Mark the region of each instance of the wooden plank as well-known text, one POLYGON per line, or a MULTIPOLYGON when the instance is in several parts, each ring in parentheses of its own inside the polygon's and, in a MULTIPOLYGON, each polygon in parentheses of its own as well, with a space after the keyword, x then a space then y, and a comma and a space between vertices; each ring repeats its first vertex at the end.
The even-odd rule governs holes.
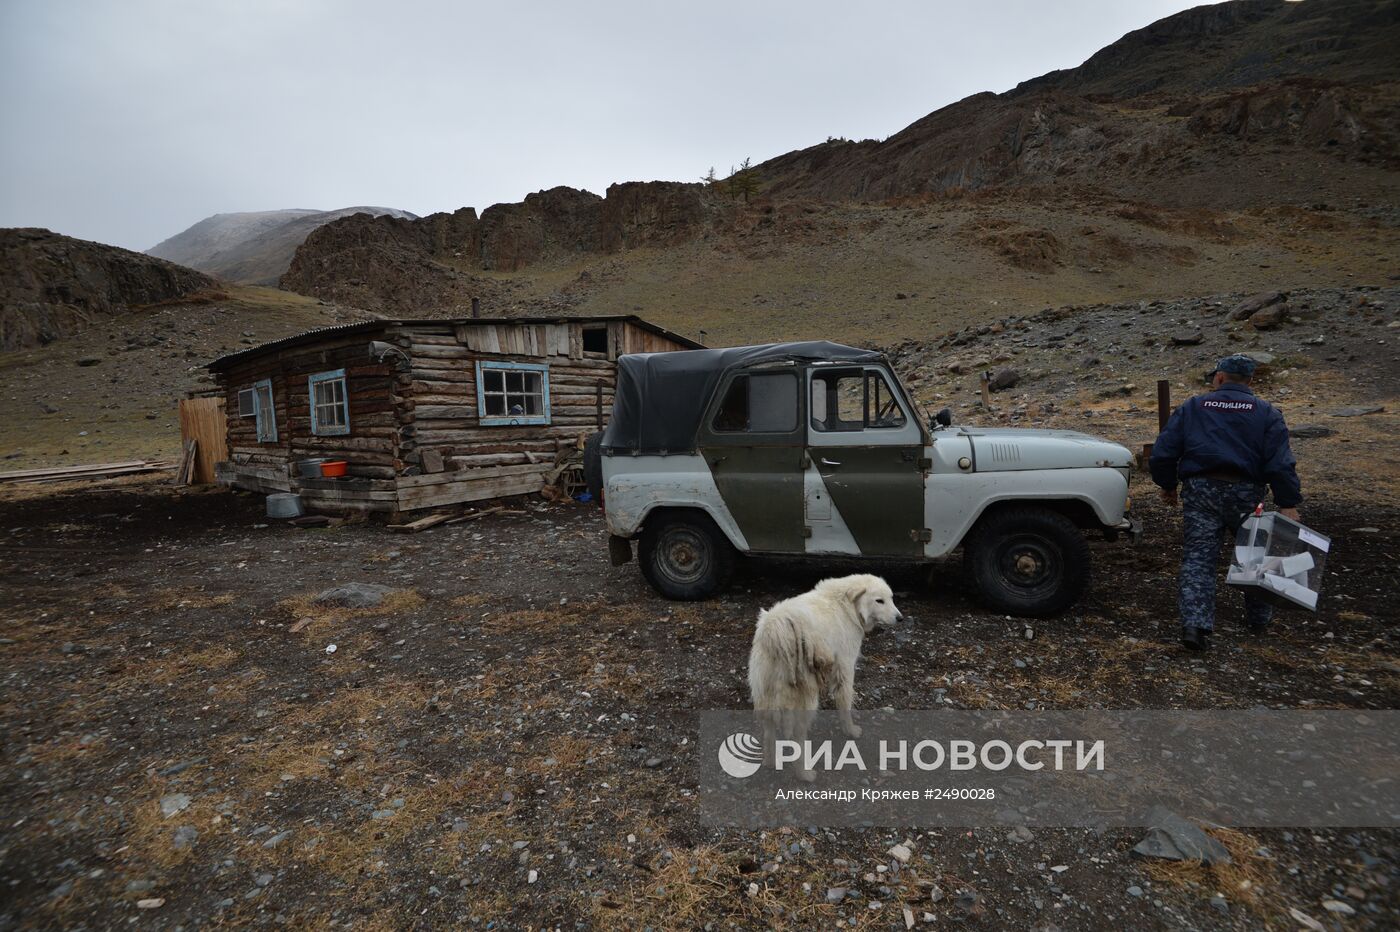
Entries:
POLYGON ((336 515, 362 515, 374 513, 393 513, 398 510, 397 503, 386 501, 338 501, 329 500, 310 503, 317 513, 336 515))
POLYGON ((401 533, 417 533, 450 520, 451 516, 444 514, 433 514, 406 524, 391 524, 386 526, 388 530, 401 533))
POLYGON ((227 462, 216 464, 216 480, 221 484, 256 492, 291 492, 291 481, 283 467, 227 462))
POLYGON ((433 474, 424 474, 416 476, 402 476, 397 479, 397 487, 400 492, 428 486, 470 481, 476 481, 515 477, 532 474, 541 475, 551 466, 547 463, 488 466, 433 474))
POLYGON ((397 487, 397 479, 378 479, 355 477, 343 478, 322 477, 318 478, 298 478, 298 486, 303 490, 329 490, 352 491, 395 491, 397 487))
POLYGON ((376 501, 389 502, 397 501, 398 493, 394 491, 365 491, 349 489, 340 490, 334 489, 308 489, 303 487, 298 490, 304 504, 309 507, 324 502, 372 502, 376 501))
POLYGON ((188 485, 194 468, 194 462, 197 446, 197 440, 189 439, 182 442, 182 455, 176 469, 175 483, 179 485, 188 485))
POLYGON ((517 476, 507 476, 495 479, 457 482, 422 488, 401 490, 398 506, 401 511, 409 511, 423 508, 438 507, 472 501, 538 492, 543 486, 542 474, 537 473, 517 476))
POLYGON ((0 473, 0 481, 8 481, 37 476, 43 478, 57 477, 122 468, 137 467, 145 465, 146 461, 142 460, 113 463, 80 465, 68 467, 52 467, 22 470, 0 473))

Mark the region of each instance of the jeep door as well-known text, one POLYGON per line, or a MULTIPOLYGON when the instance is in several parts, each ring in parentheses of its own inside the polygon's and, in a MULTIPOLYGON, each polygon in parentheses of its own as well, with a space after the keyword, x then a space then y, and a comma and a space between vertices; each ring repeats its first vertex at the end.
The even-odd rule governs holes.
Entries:
POLYGON ((927 533, 924 527, 924 433, 905 397, 884 367, 876 365, 815 365, 807 370, 808 425, 807 430, 809 461, 805 483, 804 512, 808 533, 807 551, 887 556, 922 556, 927 533))
POLYGON ((799 553, 803 552, 803 478, 804 428, 799 371, 793 363, 784 366, 731 372, 723 378, 697 435, 697 446, 709 467, 721 497, 752 551, 799 553))

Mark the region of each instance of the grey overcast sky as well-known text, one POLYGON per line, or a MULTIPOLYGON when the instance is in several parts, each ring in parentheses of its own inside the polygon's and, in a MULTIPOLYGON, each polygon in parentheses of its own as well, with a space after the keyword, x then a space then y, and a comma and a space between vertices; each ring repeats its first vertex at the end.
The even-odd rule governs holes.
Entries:
POLYGON ((932 110, 982 90, 1001 91, 1050 70, 1074 66, 1125 33, 1195 4, 1168 0, 1044 0, 725 2, 442 2, 402 0, 0 0, 0 226, 42 226, 70 235, 143 250, 212 213, 298 207, 393 206, 420 214, 519 199, 532 191, 563 184, 598 192, 621 180, 697 179, 712 165, 722 174, 747 156, 756 162, 833 137, 885 138, 932 110))

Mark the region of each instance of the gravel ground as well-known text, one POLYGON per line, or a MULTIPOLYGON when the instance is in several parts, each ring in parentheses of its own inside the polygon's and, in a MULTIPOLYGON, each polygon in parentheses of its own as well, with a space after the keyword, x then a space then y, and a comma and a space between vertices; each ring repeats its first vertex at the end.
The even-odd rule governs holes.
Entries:
MULTIPOLYGON (((295 927, 716 928, 896 927, 953 922, 988 928, 1298 928, 1293 908, 1332 928, 1393 928, 1400 913, 1400 833, 1374 830, 1220 832, 1236 863, 1214 868, 1141 861, 1128 854, 1141 830, 713 831, 696 814, 693 710, 744 707, 746 651, 756 610, 845 567, 751 560, 726 597, 692 606, 665 602, 646 588, 634 566, 609 567, 597 510, 539 503, 406 537, 363 524, 311 531, 264 523, 258 497, 127 482, 111 489, 66 488, 0 501, 3 597, 0 804, 0 927, 85 928, 290 924, 295 927), (316 592, 351 581, 393 588, 378 606, 355 609, 315 605, 316 592), (908 862, 886 853, 907 839, 908 862)), ((1213 653, 1187 656, 1174 643, 1173 576, 1179 520, 1139 485, 1134 491, 1152 536, 1142 545, 1095 543, 1096 577, 1086 601, 1068 616, 1029 625, 982 611, 964 590, 957 563, 888 572, 910 624, 867 640, 857 706, 996 708, 1396 708, 1400 690, 1391 568, 1398 552, 1396 507, 1336 496, 1309 504, 1309 520, 1339 537, 1319 615, 1289 614, 1274 637, 1248 638, 1232 620, 1228 599, 1213 653)))

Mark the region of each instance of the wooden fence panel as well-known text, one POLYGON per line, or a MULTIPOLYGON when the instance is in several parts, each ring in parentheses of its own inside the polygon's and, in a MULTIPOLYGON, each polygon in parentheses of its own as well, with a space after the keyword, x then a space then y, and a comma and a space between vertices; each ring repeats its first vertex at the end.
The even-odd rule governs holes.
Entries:
POLYGON ((215 482, 215 464, 228 459, 227 434, 227 423, 225 411, 225 399, 221 397, 202 397, 179 400, 179 416, 182 444, 192 439, 197 442, 195 465, 191 484, 211 484, 215 482))

